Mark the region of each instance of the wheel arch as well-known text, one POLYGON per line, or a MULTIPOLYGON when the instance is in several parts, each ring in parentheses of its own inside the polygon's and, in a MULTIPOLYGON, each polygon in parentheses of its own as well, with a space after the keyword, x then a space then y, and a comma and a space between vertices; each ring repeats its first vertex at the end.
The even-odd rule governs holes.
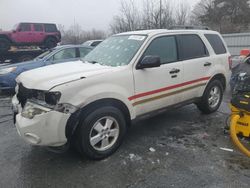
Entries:
POLYGON ((51 38, 55 39, 58 43, 58 41, 57 37, 54 36, 54 35, 48 35, 45 37, 43 42, 45 43, 46 41, 47 40, 51 38))
POLYGON ((13 42, 10 38, 9 36, 2 34, 0 34, 0 38, 2 38, 7 39, 11 44, 13 42))
POLYGON ((75 131, 79 125, 79 119, 82 118, 80 119, 84 118, 94 110, 100 106, 112 106, 116 107, 121 110, 121 111, 124 115, 125 121, 126 121, 126 125, 129 126, 131 125, 131 117, 130 112, 128 108, 125 103, 117 99, 111 98, 103 98, 105 99, 100 99, 92 102, 83 107, 71 115, 67 122, 65 130, 65 134, 67 139, 69 139, 73 136, 75 131))
POLYGON ((226 88, 226 77, 221 73, 217 73, 219 74, 215 74, 210 80, 207 85, 209 85, 212 81, 217 80, 219 80, 222 84, 224 91, 226 88))

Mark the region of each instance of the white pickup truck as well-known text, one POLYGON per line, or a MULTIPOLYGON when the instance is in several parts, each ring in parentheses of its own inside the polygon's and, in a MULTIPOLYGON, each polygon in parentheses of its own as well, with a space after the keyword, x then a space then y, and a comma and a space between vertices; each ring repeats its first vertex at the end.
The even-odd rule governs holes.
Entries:
POLYGON ((92 159, 102 159, 112 154, 120 145, 131 121, 160 110, 195 103, 203 113, 211 113, 217 110, 221 103, 223 93, 230 76, 230 55, 220 34, 214 31, 206 30, 146 30, 123 33, 112 36, 101 43, 81 61, 59 64, 28 71, 20 75, 17 80, 16 94, 13 98, 13 108, 15 112, 15 124, 21 137, 32 144, 46 146, 60 146, 71 143, 75 146, 80 153, 92 159))

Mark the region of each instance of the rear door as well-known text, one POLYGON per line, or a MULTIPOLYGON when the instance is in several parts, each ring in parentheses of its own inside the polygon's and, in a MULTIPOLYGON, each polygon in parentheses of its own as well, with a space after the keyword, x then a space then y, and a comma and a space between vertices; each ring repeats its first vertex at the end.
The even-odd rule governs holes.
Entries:
POLYGON ((32 38, 33 36, 33 42, 36 43, 40 43, 44 40, 45 36, 43 25, 44 24, 33 24, 33 33, 32 38))
POLYGON ((177 35, 178 48, 179 54, 179 58, 183 63, 183 76, 184 82, 183 84, 185 89, 183 91, 182 96, 181 96, 183 101, 195 98, 201 96, 205 88, 206 84, 210 78, 211 75, 209 75, 210 70, 214 65, 209 56, 208 50, 207 49, 204 43, 201 38, 198 34, 180 34, 182 35, 177 35))
POLYGON ((178 61, 178 56, 176 40, 175 36, 162 36, 156 38, 152 40, 142 56, 141 59, 146 56, 159 56, 161 60, 161 65, 160 67, 140 69, 139 70, 135 69, 134 71, 135 95, 129 98, 135 108, 137 115, 143 114, 155 110, 168 106, 172 104, 180 103, 180 85, 183 81, 183 67, 182 62, 178 61))

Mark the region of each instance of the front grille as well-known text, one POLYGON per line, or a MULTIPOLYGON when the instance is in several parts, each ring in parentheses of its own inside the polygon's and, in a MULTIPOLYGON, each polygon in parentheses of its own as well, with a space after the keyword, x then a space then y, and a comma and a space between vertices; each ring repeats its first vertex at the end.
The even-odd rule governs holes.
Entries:
POLYGON ((32 90, 30 89, 25 88, 22 84, 23 83, 19 83, 18 85, 18 89, 17 98, 20 103, 22 107, 24 107, 27 101, 27 99, 33 98, 32 97, 32 90))

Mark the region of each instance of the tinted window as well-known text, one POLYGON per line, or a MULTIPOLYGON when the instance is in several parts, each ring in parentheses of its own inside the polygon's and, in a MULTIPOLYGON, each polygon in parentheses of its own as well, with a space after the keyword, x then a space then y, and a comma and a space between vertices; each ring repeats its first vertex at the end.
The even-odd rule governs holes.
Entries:
POLYGON ((213 49, 216 54, 222 54, 226 53, 226 49, 221 39, 218 35, 214 34, 205 34, 205 36, 209 42, 213 49))
POLYGON ((56 25, 52 24, 45 24, 45 32, 57 32, 57 30, 56 25))
POLYGON ((174 36, 169 36, 165 37, 161 37, 154 39, 146 50, 143 56, 143 57, 148 56, 159 56, 162 64, 172 62, 177 61, 177 52, 176 41, 174 36))
POLYGON ((53 56, 53 60, 63 60, 67 59, 76 58, 75 48, 67 48, 69 49, 65 49, 60 51, 53 56))
POLYGON ((31 27, 30 24, 21 24, 20 27, 20 31, 31 31, 31 27))
POLYGON ((35 31, 43 31, 43 28, 41 24, 34 24, 34 27, 35 31))
POLYGON ((179 56, 180 60, 190 59, 195 58, 203 57, 208 55, 208 52, 204 44, 198 35, 193 35, 193 34, 191 35, 177 35, 179 52, 179 56))
POLYGON ((88 48, 79 48, 80 56, 81 57, 83 57, 89 53, 92 49, 88 48))
POLYGON ((95 47, 96 46, 103 41, 96 41, 92 43, 91 46, 95 47))

